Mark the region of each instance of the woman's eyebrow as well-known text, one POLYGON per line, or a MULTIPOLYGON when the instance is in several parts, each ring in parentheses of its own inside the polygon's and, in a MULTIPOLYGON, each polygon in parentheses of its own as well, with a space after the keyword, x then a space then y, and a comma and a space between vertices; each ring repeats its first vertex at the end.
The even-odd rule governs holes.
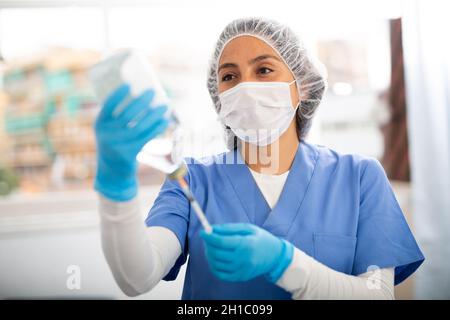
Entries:
MULTIPOLYGON (((278 61, 282 62, 280 58, 275 55, 267 54, 263 54, 265 55, 261 55, 248 61, 249 66, 250 65, 263 60, 268 59, 274 59, 278 61)), ((237 68, 238 66, 237 64, 233 63, 225 63, 221 65, 220 65, 218 69, 218 71, 219 73, 221 69, 228 68, 237 68)))
POLYGON ((234 63, 225 63, 219 66, 221 67, 218 68, 218 72, 220 72, 221 69, 228 68, 236 67, 237 69, 238 65, 234 63))
POLYGON ((274 55, 268 54, 264 54, 266 55, 261 55, 255 58, 248 61, 249 66, 250 65, 253 64, 262 60, 269 59, 271 58, 279 61, 282 62, 280 58, 274 55))

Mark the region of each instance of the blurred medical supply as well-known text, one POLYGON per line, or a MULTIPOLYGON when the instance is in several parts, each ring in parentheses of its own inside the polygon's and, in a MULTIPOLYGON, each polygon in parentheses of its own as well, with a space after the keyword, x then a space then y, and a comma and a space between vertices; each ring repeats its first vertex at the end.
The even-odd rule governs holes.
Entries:
POLYGON ((20 179, 18 191, 28 193, 40 193, 62 188, 68 190, 84 188, 89 185, 95 169, 95 141, 92 128, 97 106, 91 86, 86 76, 87 68, 98 60, 99 54, 89 50, 78 50, 54 47, 31 57, 10 60, 2 69, 2 92, 0 96, 0 115, 2 119, 0 126, 0 165, 12 169, 20 179))

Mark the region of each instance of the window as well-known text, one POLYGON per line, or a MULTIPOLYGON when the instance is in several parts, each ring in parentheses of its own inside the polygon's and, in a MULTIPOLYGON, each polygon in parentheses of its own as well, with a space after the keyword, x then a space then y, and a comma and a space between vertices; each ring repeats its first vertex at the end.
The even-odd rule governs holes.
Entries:
MULTIPOLYGON (((278 1, 276 7, 255 1, 238 2, 234 0, 219 8, 207 1, 174 1, 116 1, 109 5, 102 1, 79 1, 75 7, 72 1, 6 1, 0 12, 0 51, 3 58, 3 93, 0 99, 0 114, 4 120, 0 128, 0 151, 8 156, 3 158, 0 167, 8 168, 19 177, 22 191, 37 192, 90 188, 95 170, 95 144, 92 126, 98 106, 86 77, 86 70, 107 51, 127 47, 137 47, 144 50, 154 65, 186 129, 186 155, 198 156, 224 151, 221 128, 205 85, 209 58, 218 36, 223 27, 234 18, 246 16, 266 16, 287 23, 302 35, 308 47, 327 66, 330 88, 314 119, 309 140, 343 151, 356 152, 378 157, 383 154, 383 139, 379 128, 387 116, 385 94, 389 87, 390 72, 389 31, 388 17, 398 15, 399 1, 374 1, 361 3, 357 1, 278 1), (239 14, 235 12, 239 3, 239 14)), ((163 175, 150 168, 142 168, 142 183, 147 184, 159 184, 163 175)))

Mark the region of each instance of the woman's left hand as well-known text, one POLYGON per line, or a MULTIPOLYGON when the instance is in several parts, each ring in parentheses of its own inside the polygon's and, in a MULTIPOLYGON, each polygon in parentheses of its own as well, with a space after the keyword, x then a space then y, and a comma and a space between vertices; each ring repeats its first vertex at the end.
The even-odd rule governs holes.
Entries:
POLYGON ((201 236, 204 241, 206 256, 211 270, 215 276, 222 280, 229 281, 246 281, 265 274, 270 281, 275 283, 281 276, 292 260, 293 250, 293 245, 286 241, 276 237, 267 231, 253 224, 241 223, 213 225, 213 232, 209 234, 201 230, 201 236))

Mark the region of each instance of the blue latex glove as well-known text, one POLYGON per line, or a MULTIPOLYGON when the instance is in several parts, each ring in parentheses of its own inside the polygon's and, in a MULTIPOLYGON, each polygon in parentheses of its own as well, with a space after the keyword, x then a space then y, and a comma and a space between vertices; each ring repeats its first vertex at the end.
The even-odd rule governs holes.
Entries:
POLYGON ((133 100, 129 95, 130 87, 125 84, 115 90, 106 100, 95 122, 95 131, 97 147, 97 171, 94 185, 95 189, 108 198, 117 201, 128 201, 137 195, 137 164, 136 157, 138 153, 147 142, 165 130, 169 122, 164 115, 168 106, 149 107, 155 93, 151 90, 146 91, 133 100))
POLYGON ((276 237, 267 231, 252 224, 240 223, 226 224, 213 226, 213 232, 209 234, 202 230, 200 234, 204 241, 206 256, 211 270, 215 276, 222 280, 229 281, 246 281, 254 278, 263 275, 270 281, 274 283, 280 278, 292 260, 293 254, 293 245, 286 241, 276 237))

